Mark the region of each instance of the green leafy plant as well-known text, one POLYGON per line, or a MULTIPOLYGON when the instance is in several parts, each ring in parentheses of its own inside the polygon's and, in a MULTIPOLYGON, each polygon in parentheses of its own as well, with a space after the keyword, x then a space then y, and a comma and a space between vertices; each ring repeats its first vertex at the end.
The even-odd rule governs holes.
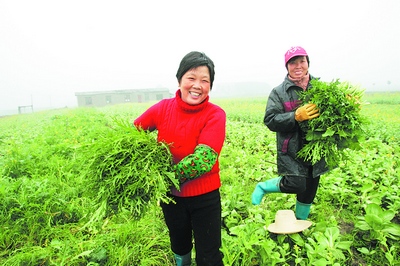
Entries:
POLYGON ((325 232, 314 232, 312 239, 310 236, 308 239, 308 243, 305 244, 310 265, 340 265, 339 261, 344 261, 346 258, 344 251, 350 252, 351 241, 345 241, 341 240, 340 230, 336 227, 328 227, 325 232))
POLYGON ((89 191, 94 192, 98 208, 92 217, 92 221, 100 220, 105 214, 117 213, 122 210, 128 210, 134 217, 138 218, 142 217, 150 203, 155 203, 159 201, 168 202, 172 200, 166 195, 171 186, 179 187, 179 183, 175 176, 172 167, 172 157, 166 144, 158 142, 153 134, 147 132, 136 128, 129 124, 115 120, 115 126, 109 128, 91 144, 85 147, 88 160, 88 165, 87 172, 83 173, 87 176, 89 191))
POLYGON ((391 222, 395 216, 395 212, 391 210, 383 210, 378 204, 372 203, 367 205, 365 209, 366 213, 365 216, 358 216, 358 221, 354 227, 360 230, 369 232, 370 234, 364 235, 364 239, 369 241, 374 240, 378 240, 381 244, 385 245, 388 238, 395 240, 399 240, 400 236, 400 225, 391 222))
MULTIPOLYGON (((222 248, 224 265, 246 266, 267 265, 399 265, 399 236, 388 232, 387 226, 399 225, 400 201, 399 187, 400 165, 400 109, 395 105, 400 103, 396 93, 381 94, 395 104, 377 104, 371 94, 367 100, 372 104, 363 104, 360 112, 370 118, 367 128, 366 141, 361 142, 361 150, 347 149, 349 160, 339 162, 339 167, 325 174, 309 216, 314 225, 311 229, 298 234, 275 236, 264 228, 273 221, 276 211, 280 209, 294 208, 295 199, 293 195, 276 193, 265 196, 264 205, 251 206, 250 197, 256 183, 276 176, 276 150, 275 133, 268 130, 261 122, 267 99, 213 100, 227 111, 227 138, 220 157, 222 215, 226 226, 222 227, 222 248), (394 213, 393 219, 385 219, 382 230, 364 214, 372 214, 364 209, 371 203, 377 204, 382 212, 394 213), (331 227, 339 229, 340 234, 327 231, 331 227), (363 229, 357 227, 360 221, 367 223, 363 229), (379 233, 386 237, 386 246, 375 237, 385 240, 379 233), (349 250, 346 241, 352 241, 349 250)), ((99 206, 98 189, 93 189, 92 177, 87 175, 91 161, 100 149, 91 149, 104 140, 112 142, 123 134, 132 134, 118 127, 111 118, 117 115, 125 121, 131 121, 147 108, 149 104, 126 104, 118 106, 109 106, 102 108, 63 109, 0 118, 0 265, 111 265, 175 265, 162 212, 157 200, 148 200, 139 220, 127 209, 113 208, 104 201, 112 214, 103 217, 101 212, 95 213, 99 206), (100 219, 89 230, 81 228, 94 216, 100 219)), ((152 144, 156 144, 154 133, 146 134, 152 144)), ((378 218, 387 217, 379 212, 378 218)))
MULTIPOLYGON (((358 231, 363 232, 362 236, 364 241, 373 242, 378 241, 380 248, 384 253, 386 258, 390 265, 395 265, 398 258, 398 253, 394 251, 396 249, 395 245, 390 243, 390 240, 397 242, 400 238, 400 225, 392 222, 395 215, 395 212, 391 210, 384 210, 377 204, 372 203, 367 205, 365 209, 366 213, 365 216, 357 216, 358 221, 355 223, 355 227, 358 231)), ((371 252, 365 247, 357 249, 361 252, 367 254, 371 254, 371 252)))
POLYGON ((353 85, 348 82, 341 82, 337 80, 330 82, 324 82, 318 79, 310 80, 311 88, 300 93, 299 100, 305 103, 310 102, 316 104, 320 113, 319 117, 307 121, 301 122, 300 126, 306 133, 307 144, 298 152, 298 156, 314 164, 322 159, 326 160, 328 166, 332 168, 336 166, 338 162, 346 158, 346 149, 359 149, 360 141, 364 139, 364 134, 362 128, 363 123, 365 120, 361 115, 360 111, 363 92, 359 87, 353 85))

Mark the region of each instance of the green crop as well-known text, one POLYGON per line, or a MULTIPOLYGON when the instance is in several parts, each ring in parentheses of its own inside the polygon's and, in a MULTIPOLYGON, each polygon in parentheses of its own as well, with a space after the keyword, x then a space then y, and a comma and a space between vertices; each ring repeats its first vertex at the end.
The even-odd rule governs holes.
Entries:
MULTIPOLYGON (((138 139, 149 140, 148 151, 162 149, 165 145, 157 142, 155 133, 139 132, 128 123, 147 109, 149 104, 128 103, 121 105, 93 108, 63 109, 4 117, 0 119, 0 265, 101 265, 105 266, 124 265, 176 265, 158 196, 145 199, 140 220, 128 205, 109 204, 107 195, 111 196, 116 186, 92 175, 108 165, 117 172, 117 160, 101 161, 100 155, 110 156, 112 144, 115 152, 122 146, 124 154, 139 147, 129 143, 138 139), (118 117, 127 123, 120 126, 112 117, 118 117), (125 139, 127 145, 117 146, 117 139, 125 139)), ((360 113, 371 119, 367 125, 362 124, 365 137, 360 150, 347 149, 350 159, 324 175, 309 216, 314 225, 303 232, 289 235, 276 235, 268 232, 266 227, 273 222, 277 210, 295 208, 296 198, 293 194, 277 193, 267 194, 262 204, 255 206, 251 204, 251 195, 256 183, 277 176, 276 155, 276 136, 261 121, 267 99, 214 99, 227 113, 227 137, 219 158, 220 162, 222 218, 222 248, 224 265, 246 266, 253 265, 400 265, 399 247, 400 196, 399 192, 400 162, 400 101, 397 93, 389 93, 376 96, 366 92, 360 113), (383 96, 388 100, 378 103, 383 96)), ((150 155, 150 164, 164 164, 150 155)), ((170 167, 170 157, 165 162, 165 169, 170 167)), ((141 162, 131 164, 139 170, 141 162)), ((149 182, 150 177, 145 179, 136 182, 149 182)), ((167 182, 173 176, 164 176, 167 182)), ((108 175, 109 182, 116 178, 108 175)))
POLYGON ((310 80, 311 88, 300 93, 299 99, 304 103, 308 102, 316 104, 320 113, 319 117, 307 121, 301 122, 300 126, 306 133, 307 144, 298 152, 298 156, 314 164, 324 158, 328 166, 332 168, 336 166, 338 162, 346 158, 346 153, 347 149, 351 149, 356 150, 360 148, 360 141, 364 139, 363 124, 365 120, 360 113, 363 90, 347 82, 341 82, 337 80, 330 82, 324 82, 318 79, 310 80))
POLYGON ((87 170, 85 173, 89 190, 94 195, 98 208, 97 212, 93 215, 92 220, 96 220, 100 219, 105 215, 119 212, 123 210, 131 212, 134 218, 141 218, 149 206, 159 201, 169 202, 170 198, 166 195, 172 185, 178 188, 178 182, 172 170, 172 157, 166 144, 158 142, 152 133, 137 129, 131 125, 115 120, 115 126, 110 127, 100 136, 90 144, 85 146, 87 157, 87 170))

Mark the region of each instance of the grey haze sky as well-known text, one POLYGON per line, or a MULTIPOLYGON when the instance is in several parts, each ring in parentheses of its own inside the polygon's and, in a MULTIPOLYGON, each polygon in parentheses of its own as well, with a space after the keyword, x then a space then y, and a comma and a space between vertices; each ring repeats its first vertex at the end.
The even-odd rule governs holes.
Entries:
POLYGON ((327 81, 339 78, 360 85, 368 90, 400 90, 399 68, 400 32, 400 1, 396 0, 348 0, 326 1, 319 0, 287 1, 218 1, 214 0, 192 1, 176 0, 122 1, 75 0, 62 1, 51 0, 0 0, 0 110, 15 109, 19 106, 33 104, 37 107, 49 107, 76 106, 75 92, 105 90, 166 87, 173 93, 177 88, 175 76, 181 57, 193 50, 203 51, 212 58, 216 66, 214 90, 218 90, 218 83, 253 81, 267 83, 271 87, 278 85, 283 79, 286 72, 283 59, 287 49, 294 45, 304 46, 310 57, 310 73, 327 81))

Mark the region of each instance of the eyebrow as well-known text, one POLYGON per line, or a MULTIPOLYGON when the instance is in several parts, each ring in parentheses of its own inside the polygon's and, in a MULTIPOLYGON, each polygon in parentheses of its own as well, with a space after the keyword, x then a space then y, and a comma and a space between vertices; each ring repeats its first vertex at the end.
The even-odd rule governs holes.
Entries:
MULTIPOLYGON (((193 70, 195 69, 192 69, 188 71, 184 74, 187 75, 185 74, 189 75, 193 75, 198 76, 196 73, 197 72, 193 70)), ((210 74, 206 74, 208 75, 201 76, 201 78, 206 78, 210 79, 211 78, 210 74)))

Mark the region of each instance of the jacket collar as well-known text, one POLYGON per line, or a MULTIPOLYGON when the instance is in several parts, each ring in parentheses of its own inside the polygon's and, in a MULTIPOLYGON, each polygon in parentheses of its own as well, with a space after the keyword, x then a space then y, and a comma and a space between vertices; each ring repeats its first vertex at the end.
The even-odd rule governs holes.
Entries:
MULTIPOLYGON (((301 88, 299 87, 293 82, 289 79, 287 75, 286 75, 284 80, 283 83, 283 87, 286 92, 289 88, 294 87, 301 88)), ((315 77, 310 74, 309 77, 309 82, 313 79, 315 79, 315 77)), ((310 82, 307 87, 308 89, 310 86, 310 82)))

